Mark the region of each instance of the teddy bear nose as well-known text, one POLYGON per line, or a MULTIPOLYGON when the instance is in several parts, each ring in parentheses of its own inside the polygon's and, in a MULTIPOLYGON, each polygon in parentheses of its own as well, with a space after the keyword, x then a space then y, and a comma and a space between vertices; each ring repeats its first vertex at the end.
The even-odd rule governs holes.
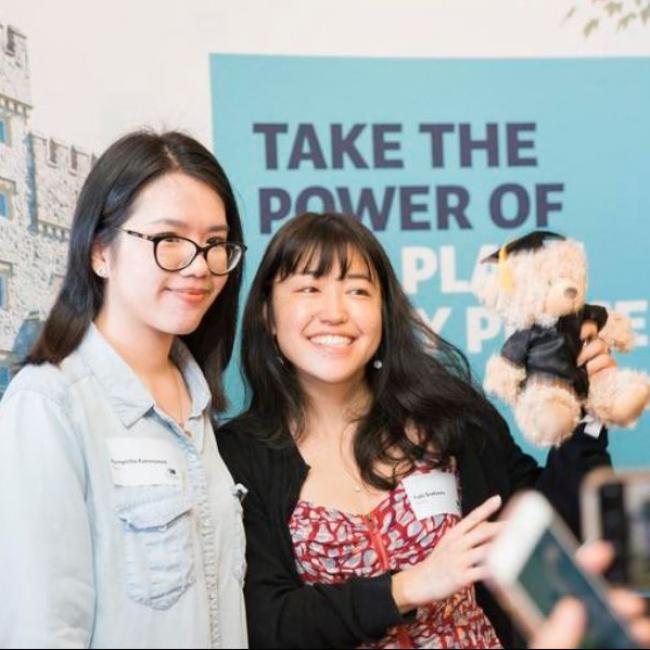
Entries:
POLYGON ((573 300, 577 297, 577 290, 574 288, 569 288, 565 289, 564 293, 566 297, 573 300))

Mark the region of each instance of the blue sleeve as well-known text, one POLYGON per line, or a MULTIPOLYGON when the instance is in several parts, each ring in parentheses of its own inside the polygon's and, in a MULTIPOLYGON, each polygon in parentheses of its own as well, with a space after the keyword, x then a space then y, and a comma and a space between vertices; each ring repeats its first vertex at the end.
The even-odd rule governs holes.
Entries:
POLYGON ((0 610, 0 647, 31 648, 44 647, 90 647, 95 605, 94 579, 91 531, 85 497, 86 485, 83 455, 65 408, 50 397, 32 390, 11 391, 11 386, 0 406, 0 573, 0 591, 3 601, 0 610))

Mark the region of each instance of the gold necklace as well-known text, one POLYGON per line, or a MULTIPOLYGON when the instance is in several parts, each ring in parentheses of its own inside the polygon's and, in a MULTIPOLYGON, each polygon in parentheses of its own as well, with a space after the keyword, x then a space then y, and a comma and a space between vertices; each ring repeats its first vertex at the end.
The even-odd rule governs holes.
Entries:
POLYGON ((356 494, 360 494, 363 489, 363 481, 360 482, 356 480, 354 475, 349 471, 346 460, 345 460, 341 449, 339 447, 339 454, 341 461, 342 468, 353 484, 353 489, 356 494))
POLYGON ((358 494, 362 493, 362 486, 355 478, 347 469, 344 464, 344 469, 347 474, 352 481, 353 485, 354 492, 358 494))
POLYGON ((344 466, 344 468, 345 472, 353 483, 353 489, 356 494, 360 494, 362 491, 362 487, 347 470, 344 466))

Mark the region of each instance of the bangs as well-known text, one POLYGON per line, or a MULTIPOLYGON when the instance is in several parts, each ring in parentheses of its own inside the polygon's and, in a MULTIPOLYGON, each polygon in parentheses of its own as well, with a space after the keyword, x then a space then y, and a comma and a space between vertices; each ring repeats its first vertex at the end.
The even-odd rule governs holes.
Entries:
POLYGON ((341 229, 336 222, 331 221, 307 228, 297 229, 286 239, 278 260, 274 277, 280 281, 284 281, 291 275, 308 273, 318 278, 329 275, 335 267, 339 269, 339 280, 346 278, 356 257, 363 259, 370 281, 374 283, 377 277, 369 252, 365 250, 363 244, 351 231, 341 229))

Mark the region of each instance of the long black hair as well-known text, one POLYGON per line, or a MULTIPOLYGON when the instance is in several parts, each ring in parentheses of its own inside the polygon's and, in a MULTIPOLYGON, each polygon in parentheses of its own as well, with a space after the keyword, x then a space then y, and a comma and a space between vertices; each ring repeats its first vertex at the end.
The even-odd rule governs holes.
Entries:
MULTIPOLYGON (((110 146, 98 160, 89 174, 79 195, 71 228, 67 269, 61 290, 37 340, 25 362, 35 364, 49 363, 58 364, 77 348, 103 303, 104 281, 92 271, 91 254, 94 243, 109 245, 118 234, 118 228, 129 218, 135 201, 145 186, 167 173, 179 171, 204 183, 214 190, 224 202, 230 240, 242 242, 242 228, 234 194, 224 171, 213 155, 200 143, 188 136, 177 132, 158 134, 146 131, 138 131, 125 136, 110 146)), ((221 293, 208 310, 197 329, 182 338, 203 370, 211 390, 213 406, 216 410, 224 410, 227 405, 222 383, 222 373, 231 358, 237 323, 237 311, 243 264, 240 264, 230 275, 221 293)))
POLYGON ((382 361, 382 368, 377 371, 369 361, 365 374, 372 398, 369 410, 358 422, 353 445, 355 458, 364 481, 382 490, 394 488, 399 477, 394 470, 392 477, 382 476, 376 469, 379 463, 387 463, 406 472, 419 459, 426 457, 439 465, 446 465, 451 457, 462 453, 467 439, 468 423, 483 429, 496 412, 473 381, 469 365, 461 351, 437 335, 422 321, 404 293, 386 253, 374 235, 353 217, 343 215, 306 213, 292 220, 279 230, 269 244, 253 282, 244 312, 242 340, 242 363, 250 401, 247 410, 225 427, 255 433, 275 448, 289 447, 304 431, 307 402, 292 365, 280 356, 269 322, 273 283, 309 269, 318 277, 328 274, 337 263, 344 278, 354 253, 360 254, 380 288, 382 297, 382 339, 375 357, 382 361), (418 432, 415 438, 405 433, 409 428, 418 432))

